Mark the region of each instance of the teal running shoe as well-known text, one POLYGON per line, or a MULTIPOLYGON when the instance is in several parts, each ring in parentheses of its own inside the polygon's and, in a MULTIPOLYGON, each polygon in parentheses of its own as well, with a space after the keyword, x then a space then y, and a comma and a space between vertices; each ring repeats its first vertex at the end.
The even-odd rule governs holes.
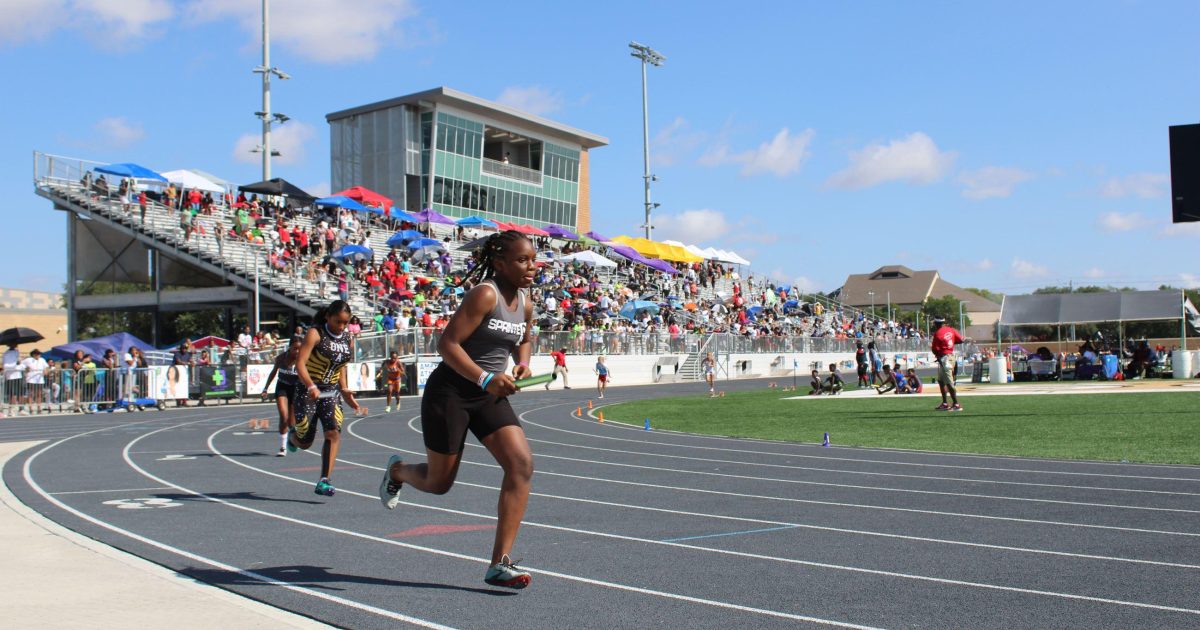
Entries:
POLYGON ((325 496, 334 496, 335 492, 335 488, 330 484, 328 480, 323 478, 316 485, 314 489, 314 494, 325 496))
POLYGON ((295 432, 294 428, 290 429, 289 428, 288 437, 286 441, 286 448, 289 453, 295 453, 299 451, 298 447, 294 445, 293 441, 295 437, 295 432))

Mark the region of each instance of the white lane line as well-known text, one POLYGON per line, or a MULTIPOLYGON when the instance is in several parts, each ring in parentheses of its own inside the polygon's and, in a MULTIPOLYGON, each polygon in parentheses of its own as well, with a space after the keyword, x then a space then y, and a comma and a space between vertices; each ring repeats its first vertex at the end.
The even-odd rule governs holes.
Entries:
MULTIPOLYGON (((1200 537, 1200 533, 1057 521, 932 510, 865 504, 738 493, 695 488, 643 483, 544 471, 539 469, 536 474, 598 482, 649 488, 763 500, 834 507, 847 507, 856 509, 890 511, 924 515, 943 516, 1049 526, 1072 527, 1158 535, 1200 537)), ((361 419, 356 419, 345 428, 348 434, 362 441, 387 449, 424 456, 424 452, 411 451, 370 439, 355 433, 354 428, 361 419)), ((486 466, 490 465, 463 458, 464 462, 471 465, 486 466)), ((418 417, 413 417, 408 424, 410 429, 420 432, 411 425, 418 417)))
MULTIPOLYGON (((1041 548, 994 545, 988 543, 879 532, 874 530, 819 526, 810 524, 755 518, 678 510, 628 503, 614 503, 603 500, 572 497, 542 492, 530 492, 530 496, 580 503, 683 516, 707 518, 713 520, 760 524, 785 528, 817 530, 815 532, 830 532, 927 543, 938 545, 950 545, 979 548, 995 551, 1007 551, 1112 562, 1158 566, 1169 566, 1176 569, 1200 569, 1200 565, 1168 562, 1143 559, 1049 550, 1041 548)), ((679 490, 697 492, 712 492, 740 498, 771 498, 738 493, 707 491, 673 486, 665 486, 629 481, 630 485, 667 490, 679 490)), ((545 474, 587 481, 604 482, 609 480, 587 476, 545 473, 540 470, 537 474, 545 474)), ((457 480, 454 484, 499 491, 499 487, 457 480)), ((338 457, 338 461, 362 468, 373 468, 382 472, 383 468, 338 457)), ((376 444, 354 432, 354 427, 360 419, 347 424, 346 431, 353 437, 376 444)), ((482 468, 501 468, 496 464, 463 460, 482 468)), ((416 455, 425 455, 417 452, 392 446, 391 452, 405 452, 416 455)), ((527 521, 523 524, 541 525, 527 521)))
MULTIPOLYGON (((1200 514, 1200 510, 1087 502, 967 493, 872 486, 754 476, 670 468, 568 457, 539 453, 537 457, 574 462, 616 467, 734 479, 811 486, 839 488, 908 494, 916 494, 1016 502, 1024 502, 1145 511, 1196 514, 1200 514)), ((468 447, 483 448, 482 445, 467 443, 468 447)), ((413 428, 410 420, 409 427, 413 428)))
MULTIPOLYGON (((1076 601, 1083 601, 1195 615, 1200 615, 1200 610, 1066 593, 926 576, 780 557, 614 534, 525 521, 524 525, 584 535, 645 544, 666 546, 744 558, 834 570, 964 587, 1041 596, 1076 601)), ((213 443, 213 438, 224 429, 209 435, 209 448, 219 457, 237 465, 267 475, 307 485, 309 481, 283 475, 233 460, 220 452, 213 443)), ((401 505, 497 521, 495 516, 402 501, 401 505)), ((604 586, 625 589, 625 586, 539 570, 540 573, 573 580, 585 580, 604 586)), ((349 535, 393 543, 397 542, 351 531, 344 531, 349 535)), ((345 490, 344 493, 376 501, 379 496, 345 490)), ((406 544, 402 545, 454 557, 460 555, 406 544)), ((326 526, 296 520, 296 523, 326 529, 326 526)), ((261 513, 270 516, 275 515, 235 504, 239 508, 261 513)), ((171 483, 146 474, 159 483, 171 483)), ((787 614, 774 611, 765 611, 777 615, 787 614)), ((288 521, 295 520, 279 516, 288 521)))
MULTIPOLYGON (((526 565, 522 567, 539 574, 585 584, 707 606, 791 620, 859 630, 881 630, 873 627, 747 606, 599 580, 536 568, 526 565)), ((486 565, 487 560, 453 552, 432 548, 297 519, 235 503, 201 493, 160 478, 146 471, 133 462, 128 453, 129 446, 152 433, 139 437, 128 445, 123 453, 127 464, 141 474, 157 482, 169 485, 183 492, 234 508, 295 524, 408 549, 486 565)), ((227 427, 210 434, 207 442, 209 449, 221 459, 256 472, 302 484, 309 484, 304 480, 279 474, 236 461, 217 450, 212 440, 216 435, 232 427, 227 427)), ((497 518, 466 512, 402 502, 405 505, 491 520, 497 518)), ((342 489, 340 493, 378 501, 378 496, 342 489)), ((165 427, 159 431, 168 430, 173 427, 165 427)))
MULTIPOLYGON (((774 464, 762 462, 730 460, 686 456, 652 452, 617 449, 566 443, 534 438, 526 438, 531 442, 561 446, 570 448, 695 461, 796 470, 842 474, 930 480, 983 484, 1026 486, 1111 492, 1119 492, 1187 496, 1200 496, 1200 492, 1189 492, 1089 486, 1026 482, 919 475, 798 466, 787 464, 774 464)), ((543 428, 551 428, 544 425, 522 419, 522 423, 543 428)))
MULTIPOLYGON (((1188 569, 1200 569, 1200 565, 1068 552, 982 543, 863 530, 814 525, 764 519, 685 511, 635 504, 627 502, 619 503, 539 492, 530 492, 531 496, 600 506, 708 519, 777 526, 766 529, 752 531, 772 531, 786 529, 801 529, 947 545, 1083 559, 1188 569)), ((498 491, 500 487, 457 480, 455 485, 498 491)), ((354 466, 382 471, 382 467, 368 465, 339 457, 337 461, 354 466)), ((672 539, 667 541, 676 541, 732 535, 723 533, 672 539)), ((468 461, 482 467, 500 469, 499 465, 468 461)), ((417 453, 411 450, 395 448, 390 452, 417 453)), ((524 520, 525 525, 540 526, 541 524, 524 520)), ((581 477, 590 481, 602 481, 604 479, 581 477)), ((636 484, 648 487, 662 487, 649 484, 636 484)), ((319 453, 308 452, 309 455, 320 457, 319 453)))
MULTIPOLYGON (((945 458, 976 459, 1002 461, 1044 463, 1058 463, 1072 465, 1107 466, 1129 468, 1172 469, 1196 471, 1199 467, 1195 465, 1150 463, 1126 463, 1092 460, 1081 460, 1027 457, 1009 455, 987 454, 951 451, 935 451, 906 448, 872 447, 846 447, 834 446, 838 450, 851 450, 855 452, 874 452, 892 454, 912 454, 936 456, 945 458)), ((760 438, 724 436, 671 430, 659 430, 664 434, 670 434, 712 441, 779 446, 795 446, 811 448, 820 444, 793 442, 760 438)), ((594 419, 594 411, 617 404, 655 399, 628 398, 621 400, 613 400, 597 406, 587 413, 594 419)), ((614 421, 605 428, 640 432, 643 430, 640 426, 614 421)), ((598 423, 571 416, 575 420, 594 425, 598 423)), ((889 460, 887 463, 906 464, 889 460)), ((1188 478, 1199 482, 1200 478, 1188 478)), ((587 434, 599 437, 595 434, 587 434)))
MULTIPOLYGON (((177 548, 119 527, 78 510, 60 501, 43 489, 33 478, 31 467, 36 458, 53 448, 71 439, 105 430, 98 430, 80 434, 46 446, 27 459, 23 466, 23 475, 26 482, 34 491, 59 508, 79 518, 113 532, 161 550, 269 585, 282 588, 395 620, 427 628, 454 630, 452 627, 405 615, 296 585, 220 562, 216 560, 177 548)), ((130 444, 150 435, 182 425, 166 427, 138 436, 130 444)), ((155 479, 160 483, 168 484, 169 488, 183 490, 179 486, 155 479)), ((154 478, 135 466, 133 467, 145 476, 154 478)), ((127 453, 123 453, 126 461, 132 465, 127 453)))
POLYGON ((126 489, 87 490, 79 491, 52 492, 48 493, 56 496, 63 495, 89 494, 94 493, 113 493, 136 492, 162 490, 169 490, 173 488, 163 486, 165 487, 136 488, 126 489))
MULTIPOLYGON (((1060 471, 940 464, 845 457, 837 457, 796 453, 784 453, 768 451, 660 442, 648 440, 637 440, 593 433, 585 433, 551 426, 537 425, 545 429, 599 439, 664 446, 678 448, 748 453, 757 456, 789 457, 887 465, 990 471, 1017 473, 1100 477, 1173 481, 1200 482, 1200 477, 1173 477, 1068 471, 1060 471)), ((1140 466, 1137 464, 1121 464, 1109 462, 1074 462, 1070 460, 1047 460, 1020 459, 1016 461, 1047 462, 1078 465, 1105 464, 1119 466, 1140 466)), ((660 431, 660 434, 672 433, 676 435, 695 437, 712 437, 695 434, 678 432, 660 431)), ((938 452, 897 450, 892 452, 942 455, 938 452)), ((761 441, 765 445, 789 446, 786 442, 761 441)), ((571 418, 593 425, 598 424, 580 419, 568 413, 571 418)), ((1196 467, 1176 467, 1196 471, 1196 467)), ((634 426, 628 429, 642 431, 634 426)), ((737 438, 727 438, 732 440, 743 441, 737 438)), ((810 445, 805 448, 813 448, 817 445, 810 445)), ((855 448, 855 451, 868 450, 855 448)), ((598 408, 588 412, 594 413, 598 408)))

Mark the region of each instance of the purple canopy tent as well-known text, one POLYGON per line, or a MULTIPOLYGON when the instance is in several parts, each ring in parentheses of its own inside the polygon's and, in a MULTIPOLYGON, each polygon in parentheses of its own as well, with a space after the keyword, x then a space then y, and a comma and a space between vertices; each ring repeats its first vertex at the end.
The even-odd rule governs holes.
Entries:
POLYGON ((670 264, 660 260, 647 259, 630 247, 625 245, 613 244, 609 244, 610 249, 615 253, 635 262, 639 263, 659 271, 672 275, 679 273, 670 264))
POLYGON ((552 224, 542 229, 552 237, 568 240, 579 240, 579 236, 576 234, 560 226, 552 224))
POLYGON ((421 223, 436 223, 448 225, 457 225, 455 220, 445 216, 430 208, 427 208, 412 215, 421 223))
POLYGON ((601 235, 594 231, 590 231, 585 233, 585 237, 586 236, 600 242, 605 243, 612 242, 609 238, 601 235))

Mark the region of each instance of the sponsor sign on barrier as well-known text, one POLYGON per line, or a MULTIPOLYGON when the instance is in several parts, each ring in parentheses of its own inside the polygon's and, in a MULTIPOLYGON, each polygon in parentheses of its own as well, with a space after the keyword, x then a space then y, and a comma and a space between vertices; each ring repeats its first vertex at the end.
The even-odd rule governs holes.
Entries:
POLYGON ((237 384, 238 371, 236 366, 228 365, 226 366, 203 366, 197 367, 198 373, 198 380, 197 385, 201 396, 212 398, 231 397, 238 397, 237 384))
POLYGON ((417 378, 417 387, 423 390, 429 377, 441 362, 439 361, 421 361, 416 364, 417 378))
POLYGON ((377 390, 375 378, 377 366, 373 363, 351 363, 346 366, 346 389, 353 391, 373 391, 377 390))
POLYGON ((246 396, 260 396, 264 391, 266 381, 269 376, 273 366, 272 364, 263 364, 259 365, 248 365, 246 368, 246 396))

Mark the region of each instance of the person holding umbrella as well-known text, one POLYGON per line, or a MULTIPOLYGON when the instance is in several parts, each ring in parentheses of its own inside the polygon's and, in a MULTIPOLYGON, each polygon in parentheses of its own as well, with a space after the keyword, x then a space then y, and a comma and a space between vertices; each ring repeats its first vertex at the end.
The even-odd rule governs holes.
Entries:
POLYGON ((9 343, 8 348, 3 355, 3 361, 4 391, 10 408, 16 409, 14 413, 21 413, 21 400, 20 396, 22 373, 20 354, 15 343, 9 343))

